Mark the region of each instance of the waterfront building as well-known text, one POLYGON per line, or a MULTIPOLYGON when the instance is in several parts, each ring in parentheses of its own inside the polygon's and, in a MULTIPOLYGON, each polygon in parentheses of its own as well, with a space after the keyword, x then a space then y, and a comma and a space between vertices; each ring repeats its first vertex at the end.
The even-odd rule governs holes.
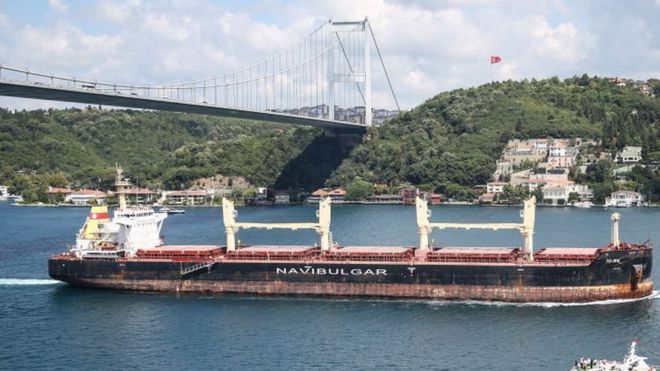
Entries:
POLYGON ((96 190, 84 189, 79 190, 71 192, 68 198, 68 201, 77 206, 102 205, 106 203, 107 194, 104 192, 96 190))
POLYGON ((642 206, 644 198, 640 193, 632 191, 621 190, 611 193, 610 197, 606 198, 605 202, 605 206, 620 207, 642 206))
POLYGON ((487 186, 486 193, 498 194, 504 192, 504 187, 508 185, 508 183, 504 182, 490 182, 486 184, 486 188, 487 186))
POLYGON ((345 200, 346 191, 342 188, 337 188, 333 190, 319 189, 313 192, 306 200, 307 203, 318 203, 322 198, 327 196, 331 198, 333 203, 343 203, 345 200))
POLYGON ((8 198, 9 197, 8 186, 2 185, 0 185, 0 200, 3 200, 8 198))
POLYGON ((418 189, 415 187, 411 186, 407 186, 402 188, 399 190, 399 195, 401 196, 403 205, 404 204, 414 204, 417 196, 418 194, 418 189))
POLYGON ((128 201, 129 202, 133 202, 136 204, 149 204, 153 202, 155 197, 155 193, 149 189, 145 188, 134 188, 123 191, 126 196, 128 201))
POLYGON ((165 203, 172 205, 180 205, 193 206, 206 205, 211 199, 211 195, 209 195, 207 191, 201 190, 185 190, 181 191, 165 191, 165 203))
POLYGON ((290 194, 287 192, 276 192, 274 198, 275 204, 289 204, 290 202, 290 194))
POLYGON ((565 181, 561 182, 552 182, 544 185, 542 189, 544 202, 550 204, 556 205, 561 204, 567 204, 570 196, 573 193, 577 193, 580 201, 591 201, 594 197, 593 190, 586 185, 580 184, 576 184, 572 181, 565 181))
POLYGON ((53 203, 66 202, 70 202, 70 197, 73 191, 69 188, 65 188, 49 187, 47 193, 48 202, 53 203))

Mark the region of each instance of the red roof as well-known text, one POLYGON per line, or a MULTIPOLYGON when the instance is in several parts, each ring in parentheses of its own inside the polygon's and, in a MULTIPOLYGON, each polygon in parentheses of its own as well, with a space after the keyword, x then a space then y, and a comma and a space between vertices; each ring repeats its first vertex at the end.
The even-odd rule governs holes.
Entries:
POLYGON ((329 193, 328 192, 322 189, 318 189, 312 193, 312 196, 321 197, 325 196, 329 193))
POLYGON ((341 188, 340 188, 335 189, 330 191, 327 191, 323 189, 319 189, 313 192, 312 196, 318 197, 331 196, 343 196, 347 195, 345 190, 341 188))
POLYGON ((82 195, 101 196, 106 196, 106 193, 101 191, 96 190, 84 189, 80 189, 80 190, 72 192, 70 193, 77 195, 82 195))
POLYGON ((68 188, 61 188, 51 187, 47 192, 47 194, 67 194, 72 193, 72 190, 68 188))
POLYGON ((346 195, 346 191, 345 190, 341 188, 338 188, 333 190, 329 192, 328 191, 328 195, 332 196, 334 195, 338 196, 342 196, 346 195))

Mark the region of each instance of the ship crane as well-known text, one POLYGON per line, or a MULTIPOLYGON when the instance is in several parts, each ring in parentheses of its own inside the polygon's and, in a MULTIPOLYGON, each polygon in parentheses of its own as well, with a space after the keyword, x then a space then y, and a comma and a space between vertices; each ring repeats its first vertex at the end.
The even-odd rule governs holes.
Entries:
POLYGON ((433 223, 429 221, 430 214, 427 201, 419 197, 416 200, 416 213, 420 239, 419 248, 422 250, 429 250, 428 234, 434 229, 463 229, 468 230, 472 229, 505 230, 518 230, 521 234, 523 238, 523 250, 529 262, 533 260, 533 238, 535 218, 535 211, 536 199, 533 195, 530 199, 524 201, 524 205, 521 214, 523 221, 522 223, 433 223))
POLYGON ((331 198, 325 197, 319 203, 319 210, 317 211, 318 223, 267 223, 245 222, 236 222, 236 213, 233 201, 223 198, 222 202, 223 208, 223 219, 225 227, 227 251, 236 251, 236 246, 235 235, 241 229, 247 229, 251 228, 272 230, 270 229, 288 229, 292 230, 309 229, 316 231, 320 237, 320 243, 322 251, 329 251, 331 244, 330 230, 331 212, 331 198))

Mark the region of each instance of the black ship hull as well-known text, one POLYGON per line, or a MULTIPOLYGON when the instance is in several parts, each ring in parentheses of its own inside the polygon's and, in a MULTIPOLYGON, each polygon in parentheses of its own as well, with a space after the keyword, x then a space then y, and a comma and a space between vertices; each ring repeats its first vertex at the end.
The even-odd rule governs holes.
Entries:
POLYGON ((508 263, 361 262, 341 261, 235 261, 220 258, 209 262, 183 262, 122 259, 80 259, 62 255, 49 259, 49 273, 51 277, 77 286, 125 290, 205 293, 237 293, 283 295, 361 296, 435 299, 444 300, 485 300, 515 302, 578 302, 645 297, 652 293, 652 248, 639 250, 607 251, 588 264, 508 263))

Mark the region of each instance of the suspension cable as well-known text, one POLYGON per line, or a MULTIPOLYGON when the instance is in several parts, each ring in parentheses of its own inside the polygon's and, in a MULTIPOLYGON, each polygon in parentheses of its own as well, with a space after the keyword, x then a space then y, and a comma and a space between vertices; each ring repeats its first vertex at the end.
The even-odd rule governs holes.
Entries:
POLYGON ((386 78, 396 105, 398 111, 401 111, 398 101, 398 100, 395 93, 388 73, 383 59, 379 48, 374 34, 371 26, 369 22, 367 22, 369 29, 371 35, 378 55, 386 78))

